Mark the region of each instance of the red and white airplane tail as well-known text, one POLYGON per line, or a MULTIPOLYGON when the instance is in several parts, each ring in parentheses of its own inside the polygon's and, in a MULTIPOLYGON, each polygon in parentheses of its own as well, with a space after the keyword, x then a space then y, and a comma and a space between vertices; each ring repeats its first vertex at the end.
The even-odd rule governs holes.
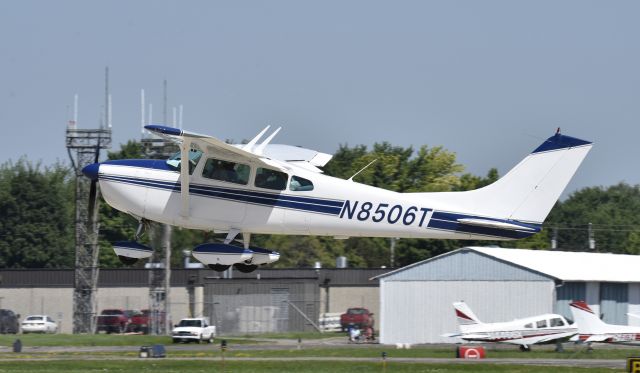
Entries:
POLYGON ((572 314, 574 318, 574 321, 579 327, 580 334, 597 334, 602 333, 603 329, 607 327, 607 324, 601 320, 587 304, 585 301, 573 301, 570 305, 572 314))
POLYGON ((483 324, 474 313, 471 308, 463 301, 453 303, 457 319, 460 329, 460 331, 464 333, 474 326, 478 325, 483 324))

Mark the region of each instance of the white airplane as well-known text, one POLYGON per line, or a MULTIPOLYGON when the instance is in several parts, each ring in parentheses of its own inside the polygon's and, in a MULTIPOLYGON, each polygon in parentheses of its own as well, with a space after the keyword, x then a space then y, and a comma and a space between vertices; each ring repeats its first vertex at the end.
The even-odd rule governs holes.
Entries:
POLYGON ((640 327, 634 326, 607 324, 598 317, 584 301, 575 301, 570 304, 572 314, 578 329, 578 334, 572 338, 573 341, 590 343, 595 342, 634 345, 640 345, 640 327))
MULTIPOLYGON (((103 197, 109 205, 133 216, 141 222, 136 239, 147 221, 227 234, 223 242, 200 245, 192 251, 194 257, 215 270, 221 271, 233 264, 240 271, 252 271, 259 265, 278 261, 279 253, 249 246, 251 234, 323 235, 343 239, 354 236, 416 238, 512 240, 527 237, 539 232, 543 221, 592 146, 590 142, 557 133, 545 141, 504 176, 490 185, 474 191, 426 193, 398 193, 354 182, 353 177, 347 180, 327 176, 319 169, 331 159, 331 155, 294 146, 268 145, 280 128, 258 144, 268 127, 245 145, 232 145, 212 137, 158 125, 148 125, 145 129, 179 144, 181 151, 167 160, 114 160, 88 165, 83 170, 84 174, 100 184, 103 197), (240 246, 230 244, 241 232, 243 241, 240 246)), ((151 256, 152 249, 132 241, 114 243, 116 253, 125 263, 151 256)))
POLYGON ((465 302, 455 302, 453 304, 461 333, 453 333, 442 335, 446 337, 455 337, 472 342, 486 342, 503 343, 519 345, 522 351, 530 351, 530 345, 556 342, 568 339, 577 333, 578 329, 573 325, 569 324, 563 316, 556 314, 546 314, 519 319, 507 322, 487 323, 481 322, 465 302))

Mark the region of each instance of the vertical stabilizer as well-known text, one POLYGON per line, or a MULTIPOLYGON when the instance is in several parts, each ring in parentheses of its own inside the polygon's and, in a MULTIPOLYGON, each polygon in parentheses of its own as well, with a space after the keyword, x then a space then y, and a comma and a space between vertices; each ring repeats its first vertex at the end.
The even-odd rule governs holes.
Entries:
POLYGON ((464 301, 463 301, 453 303, 456 315, 457 320, 460 327, 461 332, 465 332, 470 327, 477 325, 482 324, 482 323, 477 317, 471 309, 464 301))
POLYGON ((578 328, 579 334, 598 334, 603 333, 603 329, 608 325, 602 321, 584 301, 575 301, 570 304, 570 308, 575 322, 578 328))
POLYGON ((489 217, 538 224, 543 222, 573 176, 592 146, 591 142, 563 135, 558 132, 544 142, 500 179, 493 183, 477 190, 458 192, 448 192, 425 194, 436 198, 445 205, 458 210, 489 217))

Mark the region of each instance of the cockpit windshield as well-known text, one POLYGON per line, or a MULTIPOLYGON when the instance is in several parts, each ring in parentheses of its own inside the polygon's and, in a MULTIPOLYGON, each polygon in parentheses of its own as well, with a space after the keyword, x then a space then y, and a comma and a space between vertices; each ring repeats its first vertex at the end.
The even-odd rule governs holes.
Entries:
MULTIPOLYGON (((192 174, 203 154, 203 152, 199 150, 191 148, 189 152, 189 174, 192 174)), ((169 167, 174 170, 180 171, 181 157, 181 152, 177 152, 171 156, 166 162, 169 167)))

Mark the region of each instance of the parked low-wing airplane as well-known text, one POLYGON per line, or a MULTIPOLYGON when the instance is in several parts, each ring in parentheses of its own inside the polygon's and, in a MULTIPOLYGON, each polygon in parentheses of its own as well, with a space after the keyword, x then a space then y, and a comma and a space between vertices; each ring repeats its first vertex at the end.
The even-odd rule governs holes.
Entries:
POLYGON ((584 301, 575 301, 570 304, 571 311, 578 329, 578 334, 571 339, 575 341, 590 343, 595 342, 634 345, 640 345, 640 327, 636 326, 620 325, 608 324, 601 320, 584 301))
POLYGON ((455 302, 453 304, 460 329, 460 333, 453 333, 442 335, 448 337, 454 337, 473 342, 486 342, 505 343, 519 345, 522 351, 529 351, 531 345, 555 342, 568 339, 577 333, 577 329, 574 325, 570 325, 563 316, 556 314, 546 314, 524 318, 506 322, 486 323, 481 322, 465 302, 455 302))
MULTIPOLYGON (((99 182, 103 197, 108 204, 137 218, 143 227, 147 220, 194 229, 211 230, 215 233, 227 233, 223 243, 199 245, 192 252, 194 257, 215 270, 222 271, 232 265, 242 271, 252 271, 259 265, 279 260, 279 253, 249 246, 251 234, 321 235, 347 238, 352 236, 508 240, 527 237, 539 232, 543 221, 592 146, 590 142, 557 133, 545 141, 509 172, 491 185, 473 191, 428 193, 398 193, 354 182, 323 175, 320 169, 331 159, 331 155, 299 147, 268 144, 279 130, 274 131, 263 143, 257 143, 269 126, 247 144, 233 145, 208 136, 157 125, 148 125, 147 130, 179 143, 181 151, 167 160, 114 160, 88 165, 83 170, 85 175, 99 182), (230 244, 240 232, 244 241, 242 247, 230 244)), ((126 241, 113 244, 117 254, 125 263, 151 256, 153 250, 136 242, 126 241)))

